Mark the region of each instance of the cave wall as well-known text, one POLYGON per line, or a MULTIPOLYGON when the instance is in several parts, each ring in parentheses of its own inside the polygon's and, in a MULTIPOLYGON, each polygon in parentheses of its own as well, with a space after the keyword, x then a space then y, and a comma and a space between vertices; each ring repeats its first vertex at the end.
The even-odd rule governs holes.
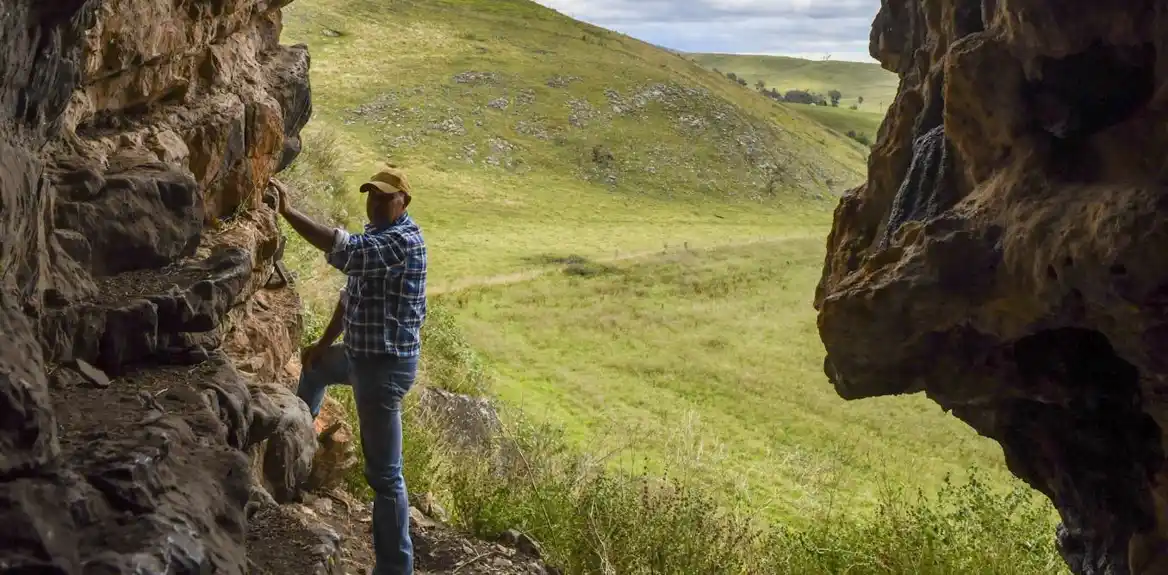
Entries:
POLYGON ((921 392, 1002 446, 1010 470, 1050 498, 1064 519, 1055 535, 1059 549, 1075 574, 1168 573, 1168 486, 1165 482, 1164 430, 1168 428, 1168 224, 1168 12, 1168 3, 1151 0, 883 0, 871 32, 870 53, 901 80, 871 153, 867 182, 844 195, 836 209, 821 281, 815 295, 819 329, 827 352, 824 369, 839 394, 848 399, 921 392))
MULTIPOLYGON (((316 440, 307 410, 277 379, 300 339, 299 301, 291 287, 269 284, 280 238, 274 211, 263 199, 268 178, 288 165, 300 150, 298 134, 311 115, 307 49, 279 44, 282 0, 5 0, 0 11, 0 368, 0 571, 7 573, 247 573, 249 515, 257 507, 296 499, 310 469, 316 440)), ((327 556, 317 572, 331 572, 327 556)))

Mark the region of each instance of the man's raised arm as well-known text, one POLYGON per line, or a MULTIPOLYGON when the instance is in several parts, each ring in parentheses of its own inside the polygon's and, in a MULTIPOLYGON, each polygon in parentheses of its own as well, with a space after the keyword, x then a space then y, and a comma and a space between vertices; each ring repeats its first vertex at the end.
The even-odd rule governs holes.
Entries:
POLYGON ((270 182, 277 193, 277 211, 283 215, 293 229, 309 243, 318 249, 326 253, 332 250, 335 238, 334 236, 335 230, 314 221, 291 206, 288 196, 288 191, 284 184, 273 178, 270 182))

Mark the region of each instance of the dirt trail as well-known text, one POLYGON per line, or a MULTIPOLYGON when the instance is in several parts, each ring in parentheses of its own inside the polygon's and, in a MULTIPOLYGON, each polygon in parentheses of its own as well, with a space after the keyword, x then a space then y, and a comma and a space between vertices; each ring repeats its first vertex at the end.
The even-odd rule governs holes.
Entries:
MULTIPOLYGON (((734 248, 759 244, 780 243, 803 237, 801 236, 771 236, 736 242, 731 242, 700 247, 690 246, 686 243, 680 246, 668 246, 664 249, 657 249, 623 253, 613 256, 596 259, 581 259, 581 264, 609 264, 632 260, 645 259, 664 255, 688 253, 700 253, 717 249, 734 248)), ((490 276, 483 276, 464 279, 448 285, 433 286, 428 289, 428 295, 438 295, 463 291, 472 288, 514 284, 533 280, 555 271, 562 271, 572 263, 552 265, 541 268, 490 276)))
MULTIPOLYGON (((553 575, 559 571, 546 565, 538 558, 503 544, 480 540, 426 516, 415 508, 411 510, 411 534, 415 550, 415 572, 419 575, 553 575)), ((368 503, 361 502, 338 490, 327 493, 313 493, 305 495, 305 505, 290 505, 290 514, 312 523, 324 523, 330 526, 340 538, 341 549, 339 565, 335 565, 337 575, 370 575, 374 562, 371 535, 371 515, 368 503)), ((317 538, 304 530, 294 528, 281 531, 276 535, 282 538, 279 548, 285 550, 311 547, 318 544, 317 538)), ((251 575, 298 575, 304 571, 270 569, 266 571, 256 571, 251 575)))

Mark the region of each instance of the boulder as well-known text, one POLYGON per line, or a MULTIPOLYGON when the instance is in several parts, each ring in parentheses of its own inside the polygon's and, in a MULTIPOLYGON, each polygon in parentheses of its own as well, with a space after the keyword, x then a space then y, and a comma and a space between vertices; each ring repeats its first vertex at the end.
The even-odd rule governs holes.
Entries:
POLYGON ((279 385, 252 385, 251 392, 256 412, 251 426, 250 438, 253 444, 265 442, 261 466, 263 478, 268 490, 277 501, 283 503, 298 500, 313 470, 313 462, 317 447, 317 439, 313 424, 313 419, 306 405, 291 390, 279 385))

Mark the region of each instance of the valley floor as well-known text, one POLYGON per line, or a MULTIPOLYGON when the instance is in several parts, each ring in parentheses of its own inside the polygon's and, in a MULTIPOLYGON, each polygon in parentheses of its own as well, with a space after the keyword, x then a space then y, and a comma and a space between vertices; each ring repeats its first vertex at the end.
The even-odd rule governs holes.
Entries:
POLYGON ((456 315, 470 342, 496 374, 494 393, 535 420, 562 428, 578 449, 607 456, 612 466, 699 478, 743 505, 773 517, 801 517, 830 505, 870 506, 888 483, 934 491, 949 474, 961 479, 972 466, 987 470, 996 481, 1012 482, 1001 465, 1000 447, 976 434, 923 397, 883 398, 850 403, 839 398, 822 373, 822 351, 810 302, 822 258, 821 239, 812 235, 752 240, 706 249, 680 247, 626 259, 571 262, 553 271, 492 278, 436 299, 456 315))

